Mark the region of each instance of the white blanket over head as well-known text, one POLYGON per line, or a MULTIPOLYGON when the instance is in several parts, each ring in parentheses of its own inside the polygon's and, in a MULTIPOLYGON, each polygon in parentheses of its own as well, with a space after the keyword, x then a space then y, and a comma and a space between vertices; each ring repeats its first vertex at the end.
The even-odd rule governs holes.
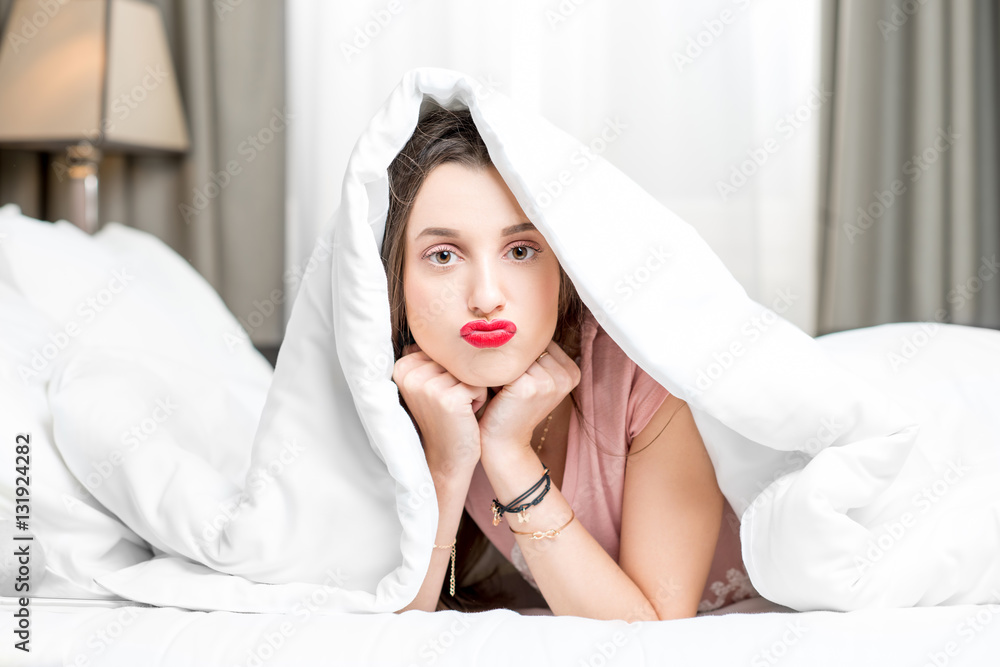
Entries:
MULTIPOLYGON (((318 241, 296 300, 246 468, 247 441, 213 438, 228 415, 180 414, 163 424, 93 494, 162 556, 96 579, 114 593, 153 604, 241 611, 295 611, 307 599, 314 608, 381 613, 402 608, 415 597, 428 567, 439 509, 421 445, 392 380, 393 358, 386 276, 379 256, 388 204, 387 167, 406 142, 427 106, 469 107, 495 165, 522 208, 546 238, 587 306, 622 349, 665 388, 689 403, 712 458, 723 493, 742 518, 743 555, 753 584, 764 597, 799 610, 993 602, 1000 587, 998 503, 997 427, 976 404, 1000 381, 1000 333, 944 325, 913 363, 898 373, 878 372, 904 332, 881 327, 863 356, 848 334, 828 337, 838 356, 748 295, 695 230, 599 156, 580 164, 581 144, 543 119, 524 112, 498 91, 483 91, 473 78, 448 70, 421 68, 407 73, 359 139, 347 167, 340 208, 318 241), (921 425, 934 398, 901 400, 886 389, 916 386, 906 368, 986 370, 967 381, 982 387, 945 427, 921 425), (648 276, 639 289, 623 292, 620 280, 640 270, 648 276), (926 514, 916 500, 927 485, 935 499, 926 514), (970 425, 960 434, 948 429, 959 422, 970 425), (954 481, 937 494, 937 479, 954 481), (607 235, 623 241, 609 251, 607 235)), ((118 443, 118 435, 150 407, 133 389, 155 381, 194 401, 206 389, 198 370, 162 356, 123 359, 120 352, 94 347, 77 353, 56 368, 49 389, 56 443, 70 469, 81 478, 118 443)))

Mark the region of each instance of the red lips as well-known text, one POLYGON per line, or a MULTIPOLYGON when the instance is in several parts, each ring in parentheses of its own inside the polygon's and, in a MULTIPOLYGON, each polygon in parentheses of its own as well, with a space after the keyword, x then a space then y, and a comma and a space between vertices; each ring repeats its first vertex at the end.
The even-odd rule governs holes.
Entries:
POLYGON ((460 335, 470 344, 478 348, 498 347, 509 341, 516 332, 516 327, 512 321, 496 319, 490 322, 479 320, 469 322, 461 328, 460 335))

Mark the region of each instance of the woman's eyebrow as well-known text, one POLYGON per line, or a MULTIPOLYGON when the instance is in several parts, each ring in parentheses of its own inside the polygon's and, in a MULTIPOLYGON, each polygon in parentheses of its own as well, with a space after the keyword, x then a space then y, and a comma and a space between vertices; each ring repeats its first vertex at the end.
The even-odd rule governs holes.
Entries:
MULTIPOLYGON (((437 236, 453 238, 460 238, 461 235, 458 230, 448 228, 434 227, 428 227, 421 231, 414 239, 417 240, 424 236, 437 236)), ((505 237, 526 231, 537 231, 535 225, 529 221, 525 221, 504 228, 501 232, 501 236, 505 237)))

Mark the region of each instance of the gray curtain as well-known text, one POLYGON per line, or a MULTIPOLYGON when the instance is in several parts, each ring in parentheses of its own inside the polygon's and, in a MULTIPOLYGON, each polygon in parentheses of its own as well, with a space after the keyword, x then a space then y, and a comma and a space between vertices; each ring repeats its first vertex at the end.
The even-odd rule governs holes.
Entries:
MULTIPOLYGON (((191 137, 191 148, 186 155, 175 157, 106 155, 100 168, 99 222, 116 221, 154 234, 191 263, 219 293, 258 346, 277 345, 283 333, 283 287, 286 123, 291 121, 285 109, 284 2, 207 2, 203 0, 153 0, 163 15, 191 137), (226 183, 223 174, 232 160, 239 165, 239 172, 226 183)), ((0 149, 0 204, 17 203, 26 215, 51 221, 69 217, 68 187, 57 177, 62 156, 0 149)), ((0 0, 0 20, 6 17, 13 0, 0 0)))
POLYGON ((994 0, 823 0, 824 83, 834 88, 834 105, 826 120, 824 151, 825 226, 822 245, 819 334, 898 321, 934 321, 1000 328, 1000 147, 997 124, 1000 117, 1000 13, 994 0))

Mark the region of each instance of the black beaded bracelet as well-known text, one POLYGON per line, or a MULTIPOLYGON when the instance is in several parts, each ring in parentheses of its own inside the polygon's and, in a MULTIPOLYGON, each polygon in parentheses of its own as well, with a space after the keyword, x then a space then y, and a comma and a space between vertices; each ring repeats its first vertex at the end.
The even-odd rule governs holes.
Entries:
POLYGON ((543 462, 543 477, 538 480, 533 486, 512 501, 506 506, 501 505, 497 500, 497 505, 505 509, 509 509, 509 511, 517 511, 512 509, 520 502, 531 495, 545 481, 548 470, 543 462))
POLYGON ((516 498, 508 505, 501 504, 495 497, 492 502, 493 520, 493 525, 497 526, 500 522, 504 513, 518 513, 519 524, 528 521, 530 517, 526 510, 531 507, 538 504, 545 496, 551 487, 551 480, 547 467, 545 467, 543 476, 527 491, 516 498), (544 483, 545 486, 542 491, 534 500, 518 505, 522 501, 538 489, 544 483))

